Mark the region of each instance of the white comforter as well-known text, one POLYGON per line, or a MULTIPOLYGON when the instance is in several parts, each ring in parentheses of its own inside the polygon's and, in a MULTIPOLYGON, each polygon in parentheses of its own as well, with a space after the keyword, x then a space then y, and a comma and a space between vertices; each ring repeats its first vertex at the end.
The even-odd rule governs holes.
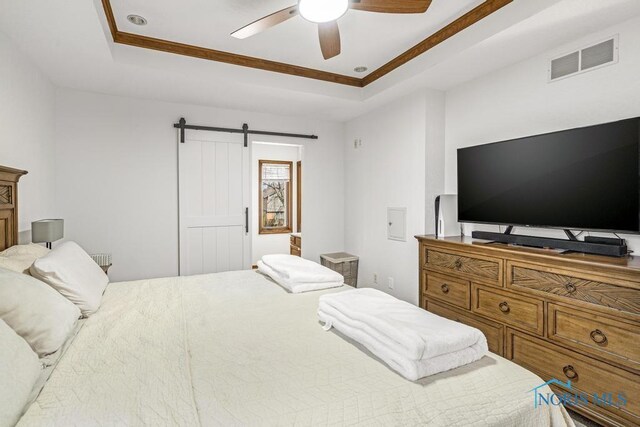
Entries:
POLYGON ((88 320, 63 357, 37 400, 21 419, 21 426, 162 425, 348 425, 511 426, 557 426, 572 425, 563 408, 554 407, 533 407, 533 397, 527 391, 543 383, 538 377, 498 356, 490 355, 472 364, 415 382, 405 380, 361 348, 334 332, 324 332, 315 316, 319 295, 348 287, 303 294, 289 294, 256 272, 244 271, 180 278, 173 278, 109 284, 99 311, 88 320))

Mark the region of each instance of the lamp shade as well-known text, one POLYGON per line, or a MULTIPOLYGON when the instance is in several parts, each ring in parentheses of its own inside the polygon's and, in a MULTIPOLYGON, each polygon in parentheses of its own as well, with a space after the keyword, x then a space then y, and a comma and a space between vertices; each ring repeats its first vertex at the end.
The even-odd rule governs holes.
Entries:
POLYGON ((63 237, 64 227, 64 219, 45 219, 32 222, 32 243, 52 242, 60 239, 63 237))

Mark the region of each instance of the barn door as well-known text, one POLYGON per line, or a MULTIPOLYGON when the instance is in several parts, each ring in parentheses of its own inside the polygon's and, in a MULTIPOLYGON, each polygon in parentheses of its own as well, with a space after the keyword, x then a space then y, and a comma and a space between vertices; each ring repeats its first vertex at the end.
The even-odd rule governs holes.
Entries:
POLYGON ((250 269, 251 244, 248 219, 250 203, 250 148, 244 146, 243 135, 200 131, 188 131, 185 143, 179 143, 179 237, 180 275, 188 275, 250 269))

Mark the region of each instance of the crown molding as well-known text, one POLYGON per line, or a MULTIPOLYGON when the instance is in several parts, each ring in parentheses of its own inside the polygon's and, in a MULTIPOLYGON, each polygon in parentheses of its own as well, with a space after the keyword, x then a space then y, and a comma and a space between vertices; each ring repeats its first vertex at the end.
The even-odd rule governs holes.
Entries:
POLYGON ((514 0, 486 0, 481 4, 383 65, 362 78, 355 77, 274 61, 248 56, 192 45, 134 34, 120 31, 117 26, 110 0, 101 0, 112 38, 115 43, 219 62, 307 78, 361 88, 370 84, 469 27, 478 22, 512 2, 514 0))

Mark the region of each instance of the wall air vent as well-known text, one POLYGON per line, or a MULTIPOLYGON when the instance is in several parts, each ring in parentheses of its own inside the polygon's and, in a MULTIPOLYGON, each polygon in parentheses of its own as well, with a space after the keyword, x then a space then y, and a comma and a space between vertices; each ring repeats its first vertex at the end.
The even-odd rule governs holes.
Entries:
POLYGON ((579 52, 575 52, 555 59, 551 61, 551 72, 550 76, 551 80, 566 76, 580 71, 580 56, 579 52))
POLYGON ((612 64, 617 63, 618 59, 618 37, 617 35, 604 41, 590 45, 580 50, 554 58, 550 62, 548 73, 548 77, 549 81, 554 81, 569 76, 578 74, 612 64))

